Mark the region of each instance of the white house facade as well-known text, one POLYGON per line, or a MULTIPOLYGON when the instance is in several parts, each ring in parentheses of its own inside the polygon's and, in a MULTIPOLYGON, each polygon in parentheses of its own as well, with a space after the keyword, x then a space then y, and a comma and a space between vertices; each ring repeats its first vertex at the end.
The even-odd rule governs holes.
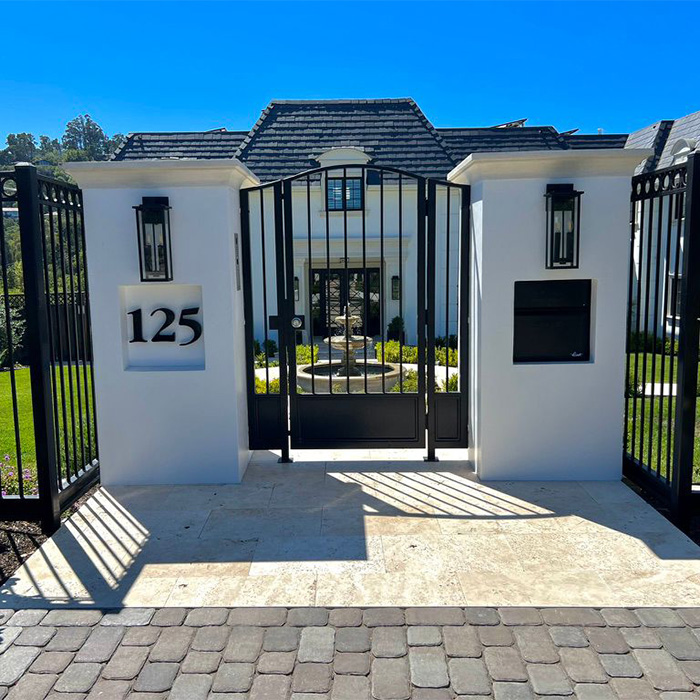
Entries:
POLYGON ((272 102, 250 132, 131 133, 110 162, 72 164, 70 170, 84 192, 102 477, 105 484, 240 482, 252 449, 276 449, 287 460, 290 448, 426 448, 429 460, 441 449, 466 447, 479 477, 486 479, 615 479, 620 478, 631 174, 651 150, 625 148, 626 135, 580 135, 515 123, 485 128, 435 128, 412 100, 272 102))

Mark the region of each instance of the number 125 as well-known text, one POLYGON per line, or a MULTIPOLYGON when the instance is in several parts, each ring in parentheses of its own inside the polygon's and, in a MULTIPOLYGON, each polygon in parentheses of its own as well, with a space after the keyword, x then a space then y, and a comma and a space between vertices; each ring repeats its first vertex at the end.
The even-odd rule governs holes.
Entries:
MULTIPOLYGON (((176 342, 176 331, 167 332, 175 321, 177 315, 171 308, 161 307, 150 313, 151 318, 160 312, 165 316, 160 328, 150 340, 150 342, 176 342)), ((180 346, 186 346, 195 343, 202 335, 202 325, 198 320, 189 317, 197 315, 201 311, 199 307, 183 308, 179 315, 178 326, 189 328, 192 332, 192 337, 186 342, 179 343, 180 346)), ((142 309, 137 309, 126 314, 132 317, 132 326, 133 334, 130 343, 144 343, 149 342, 143 335, 143 314, 142 309)))

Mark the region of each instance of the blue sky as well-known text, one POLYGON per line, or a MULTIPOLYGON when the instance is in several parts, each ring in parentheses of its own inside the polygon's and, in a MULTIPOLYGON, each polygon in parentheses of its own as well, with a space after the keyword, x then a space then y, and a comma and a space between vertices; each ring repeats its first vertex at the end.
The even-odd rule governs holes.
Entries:
POLYGON ((359 3, 96 2, 1 2, 3 69, 0 73, 0 143, 6 132, 29 131, 59 136, 66 121, 79 113, 90 113, 109 134, 117 132, 250 128, 270 99, 413 97, 436 126, 480 126, 528 117, 530 124, 551 124, 561 130, 579 127, 584 132, 627 132, 664 118, 675 118, 700 109, 700 61, 691 49, 692 30, 700 21, 700 2, 623 2, 359 3))

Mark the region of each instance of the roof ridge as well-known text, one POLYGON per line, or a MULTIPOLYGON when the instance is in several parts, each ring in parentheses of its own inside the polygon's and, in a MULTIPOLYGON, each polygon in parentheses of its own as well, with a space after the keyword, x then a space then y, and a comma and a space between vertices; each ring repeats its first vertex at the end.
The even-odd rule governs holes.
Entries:
POLYGON ((118 155, 123 151, 129 141, 133 140, 134 132, 130 132, 126 134, 126 135, 117 146, 110 156, 110 160, 116 160, 118 155))
POLYGON ((415 104, 414 98, 406 97, 401 98, 359 98, 355 99, 349 98, 309 100, 297 100, 275 99, 271 100, 268 106, 277 105, 297 105, 338 104, 368 104, 391 103, 411 103, 415 104))
POLYGON ((417 104, 411 97, 408 101, 416 114, 433 137, 438 145, 442 150, 448 160, 454 165, 458 163, 440 134, 438 132, 435 126, 428 120, 426 116, 417 104))
POLYGON ((241 158, 244 152, 248 147, 259 130, 264 120, 270 113, 273 107, 274 101, 271 101, 262 111, 258 119, 239 145, 234 155, 235 158, 241 158))
MULTIPOLYGON (((503 132, 505 128, 496 126, 482 126, 480 127, 434 127, 438 132, 453 131, 463 131, 467 132, 476 131, 496 131, 503 132)), ((518 132, 529 131, 536 131, 540 132, 545 131, 555 134, 559 133, 555 127, 548 125, 540 126, 542 125, 525 126, 518 127, 518 132)))
POLYGON ((126 136, 129 137, 143 135, 156 135, 189 134, 197 135, 210 134, 235 134, 248 133, 248 130, 244 129, 236 130, 221 129, 215 128, 216 129, 204 130, 180 131, 147 131, 131 132, 126 136))
POLYGON ((667 144, 672 128, 677 120, 660 120, 654 124, 658 124, 658 128, 654 138, 653 146, 654 154, 645 161, 642 172, 649 172, 657 168, 667 144))

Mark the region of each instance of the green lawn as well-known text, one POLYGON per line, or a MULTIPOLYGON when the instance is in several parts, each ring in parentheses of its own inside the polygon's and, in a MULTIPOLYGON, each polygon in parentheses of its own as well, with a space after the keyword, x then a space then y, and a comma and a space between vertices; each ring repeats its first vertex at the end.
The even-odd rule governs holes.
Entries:
MULTIPOLYGON (((633 409, 636 403, 637 426, 634 437, 635 445, 634 456, 655 469, 660 462, 660 473, 666 477, 666 465, 669 449, 673 450, 673 429, 670 436, 670 444, 668 430, 669 420, 673 423, 675 408, 675 399, 666 399, 655 398, 635 399, 628 399, 627 451, 632 452, 633 409), (642 423, 642 406, 644 411, 644 419, 642 423), (651 450, 648 442, 651 434, 651 450), (659 435, 661 440, 659 445, 659 435)), ((694 483, 700 483, 700 399, 696 407, 695 441, 694 458, 694 483)))
MULTIPOLYGON (((635 433, 635 446, 634 455, 644 463, 655 468, 660 461, 660 473, 666 476, 666 464, 669 448, 669 437, 668 430, 669 420, 674 421, 675 398, 646 397, 641 398, 641 385, 651 383, 677 383, 677 358, 667 355, 647 353, 630 354, 629 386, 635 386, 635 360, 637 364, 637 384, 640 388, 636 401, 628 399, 628 417, 627 450, 631 452, 632 443, 633 409, 636 404, 637 427, 635 433), (642 427, 642 406, 644 411, 644 419, 642 427), (649 445, 650 431, 654 431, 649 445), (643 365, 646 356, 646 369, 643 365)), ((694 483, 700 483, 700 397, 696 409, 696 424, 694 462, 694 483)), ((672 451, 673 431, 670 437, 672 451)))
MULTIPOLYGON (((90 369, 87 369, 88 391, 86 396, 82 366, 78 374, 75 367, 65 365, 63 369, 63 382, 67 389, 72 384, 76 423, 75 433, 77 450, 74 460, 73 435, 73 424, 70 407, 70 395, 66 390, 66 418, 65 425, 61 404, 61 370, 56 368, 56 380, 58 407, 58 423, 61 473, 65 474, 68 464, 80 465, 82 461, 81 428, 78 416, 78 386, 83 410, 82 434, 86 452, 88 448, 88 430, 94 451, 94 430, 89 423, 86 406, 92 416, 92 402, 90 394, 90 369)), ((18 494, 17 476, 18 457, 15 437, 16 433, 12 399, 10 371, 1 371, 0 376, 0 450, 2 490, 9 494, 18 494)), ((30 373, 28 368, 17 368, 15 372, 17 399, 17 413, 20 438, 22 468, 25 475, 25 492, 31 493, 36 486, 36 456, 34 439, 30 373)), ((86 454, 86 461, 91 457, 86 454)))
POLYGON ((677 364, 677 359, 674 355, 673 361, 669 355, 663 356, 659 353, 654 356, 652 353, 638 353, 630 355, 630 370, 629 375, 632 382, 635 376, 635 360, 637 363, 637 378, 640 383, 645 376, 647 383, 651 382, 653 376, 653 381, 658 383, 662 381, 662 375, 664 382, 669 382, 671 377, 671 372, 673 368, 673 381, 676 382, 677 364), (646 373, 644 373, 644 362, 646 356, 646 373))

